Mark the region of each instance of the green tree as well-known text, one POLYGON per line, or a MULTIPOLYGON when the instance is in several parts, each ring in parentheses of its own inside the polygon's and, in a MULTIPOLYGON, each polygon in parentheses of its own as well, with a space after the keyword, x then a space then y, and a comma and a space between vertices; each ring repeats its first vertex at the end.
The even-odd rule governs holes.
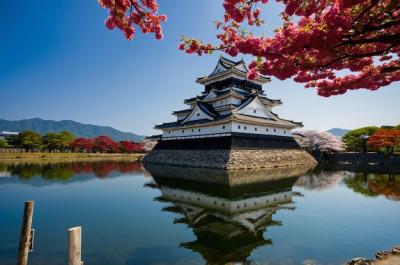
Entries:
POLYGON ((5 139, 1 138, 0 139, 0 148, 5 148, 10 147, 10 146, 5 139))
POLYGON ((342 140, 345 144, 346 148, 346 150, 351 151, 357 151, 362 152, 366 146, 366 141, 367 139, 363 136, 368 136, 368 137, 374 134, 379 128, 375 126, 368 126, 370 127, 365 127, 349 131, 343 136, 342 140))
POLYGON ((74 135, 69 132, 63 131, 65 132, 57 133, 48 133, 43 137, 43 141, 46 148, 50 151, 58 150, 63 151, 67 149, 74 139, 74 135))
POLYGON ((9 146, 16 148, 22 148, 21 139, 20 134, 16 134, 18 135, 11 135, 6 138, 6 140, 9 146))
POLYGON ((20 147, 24 148, 27 151, 31 151, 35 149, 40 149, 42 146, 42 136, 39 134, 35 132, 29 131, 23 131, 23 132, 19 134, 20 147))
POLYGON ((65 151, 67 149, 68 149, 72 142, 74 141, 75 137, 72 133, 65 131, 60 133, 61 145, 61 149, 65 151))

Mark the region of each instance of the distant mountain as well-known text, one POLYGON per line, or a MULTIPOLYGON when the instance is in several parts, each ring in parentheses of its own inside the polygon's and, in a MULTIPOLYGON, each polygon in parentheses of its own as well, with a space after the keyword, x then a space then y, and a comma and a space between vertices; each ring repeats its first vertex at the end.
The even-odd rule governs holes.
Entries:
POLYGON ((117 141, 124 140, 129 140, 138 142, 143 140, 145 136, 139 135, 133 133, 125 132, 120 131, 111 127, 105 126, 100 126, 87 124, 83 124, 75 121, 69 120, 56 121, 50 120, 45 120, 38 118, 31 119, 25 119, 16 121, 12 121, 0 119, 0 131, 9 131, 20 132, 25 130, 29 130, 37 132, 41 134, 45 134, 49 132, 55 132, 68 131, 72 133, 77 137, 91 138, 102 135, 108 136, 117 141))
POLYGON ((334 135, 340 137, 342 137, 349 131, 351 130, 339 128, 333 128, 327 131, 328 132, 334 135))

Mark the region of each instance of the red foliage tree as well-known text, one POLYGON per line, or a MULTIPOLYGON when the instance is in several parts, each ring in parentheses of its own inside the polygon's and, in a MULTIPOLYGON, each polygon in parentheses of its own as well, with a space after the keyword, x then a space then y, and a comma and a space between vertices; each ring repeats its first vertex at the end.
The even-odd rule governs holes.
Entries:
POLYGON ((93 140, 84 138, 77 138, 70 144, 70 148, 73 149, 78 149, 82 151, 84 150, 88 152, 92 150, 94 146, 93 140))
POLYGON ((380 129, 368 139, 368 145, 369 145, 376 148, 386 148, 387 153, 393 153, 393 151, 394 147, 399 146, 400 146, 400 130, 394 129, 380 129))
POLYGON ((129 141, 121 141, 120 144, 120 149, 121 151, 126 153, 139 152, 144 150, 142 145, 141 144, 129 141))
POLYGON ((99 136, 95 138, 94 137, 93 143, 94 141, 94 149, 99 152, 106 152, 110 153, 117 152, 119 151, 118 144, 109 137, 107 136, 99 136))
MULTIPOLYGON (((268 0, 222 0, 225 11, 223 22, 216 22, 217 28, 222 30, 217 36, 221 44, 213 45, 189 38, 183 38, 180 48, 188 53, 211 53, 215 50, 221 50, 232 56, 243 54, 254 56, 248 76, 252 80, 260 74, 272 76, 282 79, 292 78, 297 82, 305 83, 305 87, 314 87, 322 97, 346 93, 348 90, 363 89, 375 90, 400 80, 400 2, 391 0, 276 0, 285 4, 282 26, 275 30, 275 35, 268 37, 258 36, 246 29, 262 25, 263 21, 260 17, 261 9, 255 5, 267 4, 268 0)), ((166 17, 155 15, 157 11, 157 4, 155 0, 99 0, 101 5, 110 10, 110 15, 105 24, 110 28, 118 27, 123 30, 128 39, 132 39, 134 33, 133 24, 139 25, 143 32, 155 32, 157 38, 162 38, 160 23, 166 17)))
POLYGON ((141 29, 143 33, 154 33, 157 39, 162 39, 163 35, 160 23, 166 21, 166 15, 157 15, 158 9, 158 5, 156 1, 157 0, 98 0, 99 4, 104 8, 109 9, 109 17, 106 19, 105 24, 110 30, 117 28, 123 31, 127 39, 132 40, 135 35, 135 25, 141 29))

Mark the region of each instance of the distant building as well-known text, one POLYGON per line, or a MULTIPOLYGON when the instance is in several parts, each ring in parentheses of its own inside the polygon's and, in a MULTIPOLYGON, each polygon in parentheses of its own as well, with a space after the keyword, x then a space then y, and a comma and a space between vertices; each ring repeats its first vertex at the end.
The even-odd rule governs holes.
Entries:
MULTIPOLYGON (((189 108, 173 112, 177 119, 175 122, 164 123, 154 127, 162 132, 161 139, 151 153, 145 157, 144 161, 168 164, 197 166, 202 167, 229 167, 233 168, 240 167, 229 162, 231 154, 220 150, 231 150, 235 149, 248 150, 298 150, 289 155, 294 159, 298 161, 308 156, 302 152, 292 136, 292 129, 302 127, 302 123, 283 119, 273 112, 272 108, 282 104, 281 100, 268 98, 261 86, 270 80, 266 77, 261 76, 254 80, 247 80, 248 70, 243 60, 236 62, 221 57, 210 75, 196 79, 198 83, 204 86, 204 91, 199 95, 183 101, 189 108), (192 163, 206 158, 206 162, 192 163), (210 150, 207 152, 196 152, 196 150, 210 150), (216 154, 214 150, 219 150, 221 155, 216 154), (215 162, 216 155, 220 161, 215 162)), ((265 166, 265 162, 257 164, 239 166, 254 167, 265 166)), ((247 156, 244 160, 252 160, 256 157, 247 156)), ((278 160, 287 160, 284 156, 278 160)), ((303 162, 312 162, 312 158, 303 162)), ((262 156, 257 158, 262 162, 262 156)))
POLYGON ((18 132, 2 131, 0 131, 0 138, 5 138, 9 136, 17 135, 20 133, 18 132))

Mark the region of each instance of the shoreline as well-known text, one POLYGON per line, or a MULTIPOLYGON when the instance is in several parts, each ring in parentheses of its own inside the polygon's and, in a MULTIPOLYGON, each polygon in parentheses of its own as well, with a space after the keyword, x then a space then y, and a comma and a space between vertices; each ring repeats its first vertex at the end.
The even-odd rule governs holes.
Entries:
POLYGON ((345 264, 348 265, 396 265, 400 264, 400 245, 396 246, 391 249, 387 251, 380 251, 375 254, 375 259, 371 260, 372 259, 367 259, 360 257, 355 258, 345 264))
POLYGON ((120 153, 53 153, 43 152, 23 153, 19 153, 13 152, 11 153, 0 153, 0 163, 32 163, 55 162, 66 162, 89 161, 139 161, 144 155, 144 153, 132 153, 128 154, 120 153))

